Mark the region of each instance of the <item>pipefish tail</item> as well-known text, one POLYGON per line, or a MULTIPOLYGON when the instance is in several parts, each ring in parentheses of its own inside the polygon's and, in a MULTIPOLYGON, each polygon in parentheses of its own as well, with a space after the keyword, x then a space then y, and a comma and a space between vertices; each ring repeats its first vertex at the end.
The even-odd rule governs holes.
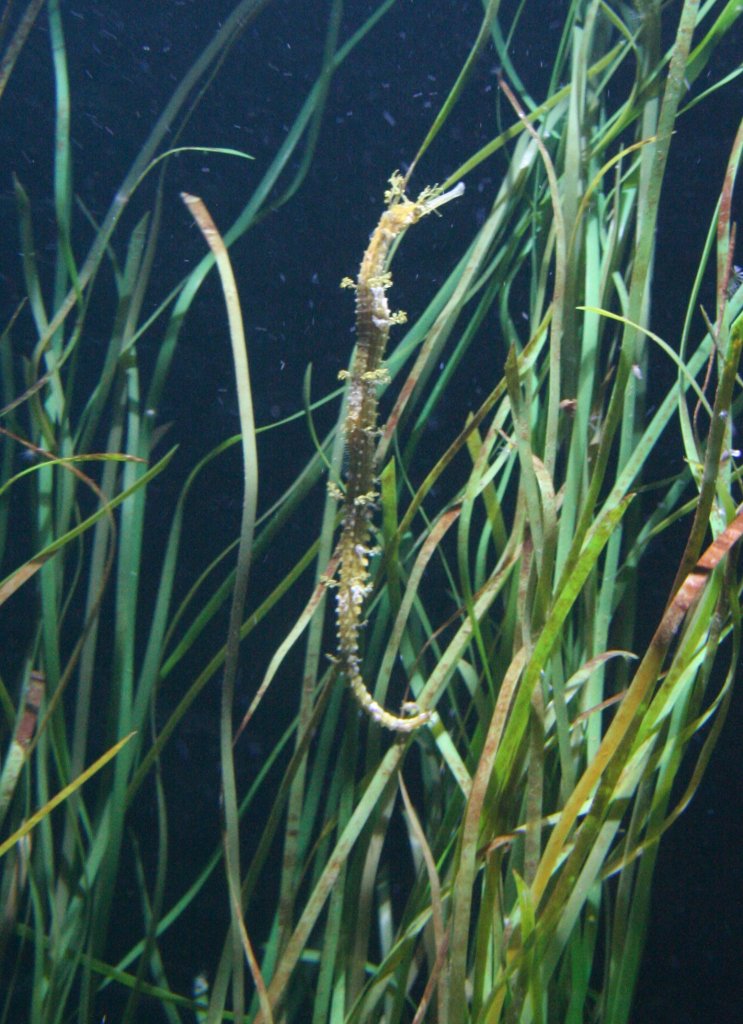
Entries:
POLYGON ((330 584, 336 588, 337 661, 358 704, 378 724, 394 732, 408 733, 425 724, 431 717, 431 711, 416 712, 415 705, 404 705, 402 715, 394 715, 376 701, 363 680, 359 645, 365 602, 372 589, 369 572, 369 559, 377 551, 370 546, 372 516, 377 500, 375 455, 377 432, 378 386, 389 378, 382 364, 391 325, 405 322, 405 313, 390 311, 386 294, 392 283, 387 264, 393 242, 420 219, 465 191, 462 182, 446 193, 436 188, 426 188, 414 202, 405 195, 403 177, 396 171, 385 194, 385 208, 364 254, 356 281, 346 278, 341 285, 356 290, 356 349, 351 370, 340 372, 340 378, 347 381, 347 411, 344 426, 346 453, 345 492, 331 488, 342 503, 341 530, 337 546, 338 570, 330 584))

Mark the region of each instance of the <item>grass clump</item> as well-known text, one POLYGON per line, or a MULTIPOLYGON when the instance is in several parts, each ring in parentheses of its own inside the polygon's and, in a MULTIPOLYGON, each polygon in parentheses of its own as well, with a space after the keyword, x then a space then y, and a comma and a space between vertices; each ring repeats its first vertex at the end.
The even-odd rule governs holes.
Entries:
MULTIPOLYGON (((15 183, 24 299, 3 325, 2 602, 27 596, 31 614, 23 654, 3 665, 0 693, 9 753, 0 792, 9 841, 2 848, 3 1019, 92 1021, 115 991, 121 1019, 220 1020, 519 1022, 628 1021, 642 957, 658 844, 697 789, 726 715, 740 649, 739 475, 731 425, 738 409, 743 297, 733 266, 733 200, 743 129, 731 140, 679 338, 663 338, 654 328, 654 270, 672 255, 657 245, 672 147, 683 147, 686 112, 719 99, 741 70, 716 72, 712 60, 741 17, 739 3, 568 3, 552 48, 548 81, 537 95, 511 45, 538 4, 484 4, 480 32, 415 157, 416 180, 455 120, 485 51, 495 51, 502 72, 483 118, 494 133, 440 184, 446 191, 497 159, 500 173, 480 224, 465 237, 420 316, 394 329, 379 377, 384 411, 376 443, 358 674, 378 707, 413 699, 425 724, 394 737, 359 712, 342 685, 344 663, 329 659, 328 581, 334 574, 348 399, 343 387, 313 402, 307 375, 303 417, 313 448, 278 501, 259 505, 271 468, 252 414, 252 390, 230 257, 238 240, 279 209, 298 218, 333 81, 362 41, 375 40, 390 0, 344 40, 341 3, 332 3, 321 66, 279 148, 222 240, 205 207, 186 197, 207 240, 199 261, 154 310, 149 301, 175 154, 190 150, 189 121, 231 50, 268 1, 238 3, 175 91, 99 223, 74 205, 65 24, 57 0, 45 6, 55 79, 54 266, 42 268, 35 254, 33 206, 21 180, 15 183), (153 485, 174 472, 156 411, 177 359, 180 333, 216 260, 227 296, 242 437, 225 439, 190 468, 163 531, 152 515, 153 485), (186 884, 167 870, 185 836, 172 836, 173 742, 188 721, 206 722, 208 686, 218 682, 222 829, 215 825, 211 852, 186 884), (175 581, 188 540, 190 500, 238 441, 244 456, 241 528, 185 593, 175 581), (224 941, 201 952, 207 969, 187 993, 167 946, 218 892, 224 941), (646 601, 648 564, 672 529, 685 540, 656 613, 646 601), (80 384, 89 355, 88 317, 105 296, 110 328, 93 387, 80 384), (265 721, 280 733, 248 781, 240 768, 241 751, 265 721), (235 688, 240 654, 262 663, 246 714, 237 715, 235 688), (476 406, 463 406, 457 376, 469 366, 483 369, 476 406), (135 903, 138 938, 120 951, 116 921, 135 903), (148 210, 124 232, 132 200, 148 187, 148 210), (433 416, 444 417, 450 434, 425 432, 433 416), (185 683, 175 700, 167 689, 176 674, 185 683), (255 584, 249 566, 270 567, 255 584), (321 506, 318 533, 305 530, 321 506)), ((32 3, 7 42, 3 73, 10 73, 39 7, 32 3)), ((401 279, 408 273, 406 241, 388 253, 401 279)), ((444 232, 434 216, 416 232, 444 232)))

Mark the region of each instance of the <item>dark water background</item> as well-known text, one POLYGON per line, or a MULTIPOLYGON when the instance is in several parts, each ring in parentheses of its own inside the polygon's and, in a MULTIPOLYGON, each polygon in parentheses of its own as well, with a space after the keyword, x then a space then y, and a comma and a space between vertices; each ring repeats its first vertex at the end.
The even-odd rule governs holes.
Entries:
MULTIPOLYGON (((341 277, 355 272, 390 172, 410 160, 469 50, 481 15, 481 4, 465 0, 401 0, 334 77, 314 165, 296 198, 237 242, 232 252, 248 327, 251 367, 259 423, 273 422, 301 407, 301 384, 306 365, 312 361, 314 388, 325 393, 349 358, 353 302, 337 288, 341 277)), ((743 705, 738 695, 707 776, 691 807, 663 841, 656 874, 652 920, 635 1016, 636 1023, 709 1024, 737 1020, 741 1003, 743 799, 740 745, 743 705)), ((181 188, 202 195, 219 225, 230 224, 279 147, 320 67, 329 3, 280 0, 268 6, 238 42, 194 116, 182 143, 244 149, 255 161, 187 153, 172 163, 151 306, 202 254, 202 244, 177 196, 181 188)), ((71 79, 75 189, 99 220, 172 90, 233 5, 229 0, 73 1, 63 4, 71 79)), ((741 87, 736 85, 688 115, 683 145, 673 145, 659 241, 653 328, 670 342, 677 338, 688 292, 738 119, 743 111, 741 87)), ((55 233, 50 195, 53 103, 47 26, 41 15, 0 107, 0 309, 4 325, 22 289, 11 175, 16 172, 31 196, 42 261, 51 266, 55 233)), ((189 467, 218 441, 238 430, 230 356, 215 275, 210 275, 182 330, 179 359, 157 415, 173 423, 181 447, 171 474, 158 482, 152 501, 165 518, 189 467)), ((447 230, 411 235, 396 282, 395 303, 414 318, 489 205, 504 166, 494 159, 471 176, 465 198, 444 212, 447 230)), ((417 183, 439 181, 496 131, 492 116, 497 70, 495 56, 485 55, 458 110, 419 171, 417 183)), ((173 850, 173 874, 215 843, 218 744, 201 717, 175 754, 207 811, 194 818, 190 802, 174 811, 191 838, 188 849, 173 850)), ((203 488, 179 583, 185 587, 238 527, 241 494, 237 461, 222 460, 203 488)), ((280 494, 312 451, 306 430, 300 424, 262 442, 261 507, 280 494)), ((540 19, 519 32, 511 56, 534 94, 547 82, 547 63, 565 4, 541 3, 540 19)), ((454 385, 457 424, 481 396, 479 367, 464 365, 454 385)), ((670 582, 674 540, 652 568, 660 604, 670 582)), ((342 40, 377 6, 361 0, 345 3, 342 40)), ((101 350, 110 326, 103 299, 88 317, 88 332, 101 331, 101 350)), ((125 216, 129 229, 152 198, 146 188, 125 216)), ((717 58, 717 67, 732 68, 741 56, 732 42, 717 58)), ((145 363, 154 358, 158 330, 139 347, 145 363)), ((184 984, 201 965, 192 950, 184 965, 184 984)), ((241 684, 247 695, 257 682, 246 669, 241 684)), ((263 747, 257 740, 246 755, 259 761, 263 747)), ((190 924, 208 937, 209 921, 193 920, 190 924)), ((295 537, 301 547, 319 519, 295 537)), ((451 425, 436 421, 431 430, 446 432, 451 425)), ((86 250, 83 228, 77 252, 86 250)))

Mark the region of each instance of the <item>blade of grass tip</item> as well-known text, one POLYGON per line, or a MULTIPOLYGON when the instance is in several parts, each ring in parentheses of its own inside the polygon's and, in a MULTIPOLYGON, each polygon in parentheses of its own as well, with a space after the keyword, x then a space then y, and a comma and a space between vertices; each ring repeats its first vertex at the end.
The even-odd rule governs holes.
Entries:
MULTIPOLYGON (((289 633, 284 640, 277 648, 273 655, 258 689, 240 724, 237 735, 239 736, 247 725, 274 678, 285 657, 304 631, 314 619, 317 608, 320 607, 326 596, 326 583, 321 580, 316 586, 307 604, 289 633)), ((327 571, 328 575, 337 568, 337 557, 330 560, 327 571)))
POLYGON ((427 134, 417 152, 405 177, 406 187, 417 164, 448 118, 471 74, 484 46, 490 37, 492 23, 496 17, 500 4, 500 0, 488 0, 488 4, 475 41, 465 62, 457 78, 427 134))
MULTIPOLYGON (((214 255, 221 281, 228 316, 237 391, 243 455, 243 502, 237 564, 228 633, 223 679, 220 724, 220 741, 225 820, 225 849, 228 884, 232 893, 240 892, 239 841, 239 818, 233 754, 233 706, 238 664, 241 626, 249 578, 258 493, 258 463, 254 416, 248 360, 243 321, 237 288, 228 252, 212 218, 202 200, 197 197, 183 193, 182 198, 214 255)), ((233 978, 234 1011, 238 1020, 244 1009, 244 996, 242 972, 236 969, 233 978)), ((237 949, 245 930, 239 898, 231 900, 237 949)))
POLYGON ((147 176, 164 161, 173 156, 189 152, 205 153, 211 155, 219 155, 232 156, 248 160, 255 160, 254 156, 243 151, 227 147, 197 146, 184 145, 171 148, 161 153, 150 162, 142 172, 133 189, 140 186, 147 176))
POLYGON ((277 208, 287 203, 298 190, 311 168, 321 129, 330 85, 335 69, 335 58, 343 11, 343 0, 333 0, 324 43, 322 67, 316 84, 317 92, 315 108, 310 121, 303 154, 299 165, 289 185, 272 208, 277 208))
POLYGON ((78 290, 83 290, 96 272, 114 230, 133 192, 163 139, 172 130, 173 124, 180 111, 192 96, 196 85, 208 72, 262 8, 268 4, 269 0, 242 0, 225 20, 178 85, 119 188, 79 272, 77 287, 69 292, 59 306, 41 340, 42 344, 57 331, 77 302, 78 290))
MULTIPOLYGON (((520 76, 511 56, 518 52, 518 48, 513 45, 526 4, 520 4, 520 10, 516 13, 508 27, 506 36, 504 36, 500 21, 495 19, 491 28, 493 43, 499 66, 510 81, 514 83, 519 94, 524 98, 529 108, 533 111, 537 104, 528 93, 527 85, 520 76)), ((498 121, 499 127, 502 122, 499 116, 498 121)), ((556 59, 560 63, 559 54, 556 59)), ((550 95, 554 90, 550 89, 550 95)))
MULTIPOLYGON (((21 249, 21 262, 27 301, 37 332, 43 334, 48 324, 48 320, 39 272, 33 226, 31 203, 27 192, 19 178, 13 175, 14 194, 17 208, 21 249)), ((37 344, 34 350, 34 362, 38 361, 45 347, 37 344)))
POLYGON ((307 365, 303 380, 302 394, 305 420, 310 437, 317 456, 323 464, 329 475, 329 479, 340 485, 340 479, 334 479, 335 475, 332 464, 325 451, 325 445, 320 441, 314 421, 311 394, 312 370, 312 362, 307 365))

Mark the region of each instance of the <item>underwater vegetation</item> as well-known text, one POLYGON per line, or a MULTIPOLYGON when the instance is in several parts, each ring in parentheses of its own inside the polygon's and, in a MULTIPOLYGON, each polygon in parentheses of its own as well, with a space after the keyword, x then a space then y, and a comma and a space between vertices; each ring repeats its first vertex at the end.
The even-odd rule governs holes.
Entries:
POLYGON ((83 21, 103 25, 113 46, 128 38, 125 15, 38 0, 4 4, 0 18, 0 122, 4 127, 0 460, 0 736, 0 1021, 198 1021, 513 1024, 643 1021, 636 1003, 659 848, 698 790, 733 698, 741 644, 739 541, 743 535, 739 422, 743 297, 734 249, 743 121, 718 143, 708 206, 688 211, 697 232, 670 240, 663 218, 685 202, 668 165, 687 145, 692 116, 740 97, 740 0, 444 4, 328 1, 293 39, 289 3, 224 2, 207 33, 195 32, 191 8, 176 4, 136 62, 126 132, 111 117, 112 94, 88 97, 89 55, 80 42, 83 21), (426 89, 396 104, 383 85, 390 57, 429 70, 426 89), (358 124, 349 95, 354 74, 375 83, 366 99, 389 134, 358 124), (682 252, 689 281, 670 316, 661 286, 682 252), (256 61, 275 75, 276 96, 252 94, 256 61))

